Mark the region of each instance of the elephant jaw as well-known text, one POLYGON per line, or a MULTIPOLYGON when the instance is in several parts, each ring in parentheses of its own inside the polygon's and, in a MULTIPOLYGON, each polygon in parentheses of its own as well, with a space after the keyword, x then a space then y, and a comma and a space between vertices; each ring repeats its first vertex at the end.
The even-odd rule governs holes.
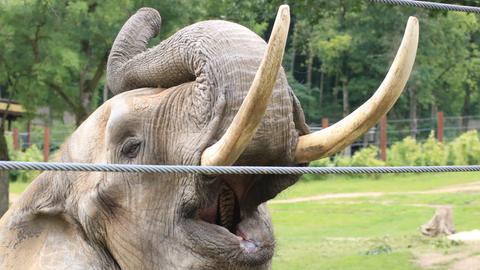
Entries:
POLYGON ((224 261, 233 266, 243 265, 254 266, 260 266, 268 263, 271 259, 273 255, 274 243, 273 233, 268 215, 265 205, 261 204, 253 210, 248 210, 243 207, 245 198, 255 182, 251 176, 245 175, 241 175, 235 176, 231 175, 226 177, 221 176, 216 179, 210 192, 211 202, 204 207, 198 209, 194 217, 187 220, 187 226, 184 227, 198 249, 211 249, 208 255, 218 258, 224 256, 224 261))
POLYGON ((228 230, 230 233, 235 234, 240 241, 247 240, 244 234, 238 228, 239 223, 243 220, 241 219, 247 214, 243 211, 241 203, 245 194, 251 186, 253 180, 248 176, 242 176, 231 175, 227 177, 221 177, 216 181, 217 191, 213 194, 214 200, 206 207, 198 209, 198 218, 206 222, 220 226, 228 230))

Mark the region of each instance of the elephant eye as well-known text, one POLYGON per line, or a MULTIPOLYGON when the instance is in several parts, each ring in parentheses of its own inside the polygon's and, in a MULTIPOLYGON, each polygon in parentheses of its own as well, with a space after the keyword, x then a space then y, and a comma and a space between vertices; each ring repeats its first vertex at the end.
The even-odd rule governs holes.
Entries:
POLYGON ((121 150, 122 154, 129 158, 135 158, 140 150, 141 142, 142 141, 136 138, 128 138, 124 143, 121 150))

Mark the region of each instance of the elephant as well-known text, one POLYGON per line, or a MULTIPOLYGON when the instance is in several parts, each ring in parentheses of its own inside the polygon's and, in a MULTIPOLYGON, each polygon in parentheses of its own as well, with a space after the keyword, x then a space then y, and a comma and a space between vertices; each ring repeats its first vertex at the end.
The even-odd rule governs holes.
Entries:
MULTIPOLYGON (((310 133, 300 104, 289 85, 281 65, 290 22, 289 6, 283 5, 279 9, 268 44, 252 31, 235 23, 218 20, 202 21, 182 29, 152 48, 148 48, 148 41, 159 33, 162 21, 159 12, 151 8, 142 8, 130 17, 121 29, 113 44, 107 63, 107 86, 114 96, 103 104, 81 124, 59 150, 56 160, 61 162, 219 166, 307 166, 310 161, 331 155, 352 142, 376 123, 392 106, 403 90, 413 66, 418 42, 418 21, 413 16, 409 19, 401 45, 386 77, 374 95, 355 111, 337 123, 323 130, 310 133)), ((40 174, 0 220, 0 268, 6 269, 270 269, 275 243, 272 224, 266 202, 297 181, 299 175, 227 175, 131 173, 115 172, 60 172, 46 171, 40 174)))

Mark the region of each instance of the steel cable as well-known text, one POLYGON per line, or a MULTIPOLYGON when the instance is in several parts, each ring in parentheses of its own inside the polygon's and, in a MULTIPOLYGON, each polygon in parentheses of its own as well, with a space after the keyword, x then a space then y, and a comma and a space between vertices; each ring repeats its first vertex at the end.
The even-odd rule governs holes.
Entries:
POLYGON ((467 172, 480 171, 480 165, 460 166, 412 166, 390 167, 296 167, 252 166, 207 166, 161 165, 144 165, 122 164, 100 164, 78 163, 38 162, 0 161, 0 170, 29 170, 52 171, 86 171, 109 172, 140 173, 159 173, 168 174, 181 173, 214 175, 225 174, 266 174, 289 175, 312 174, 374 174, 397 173, 421 173, 444 172, 467 172))
POLYGON ((370 0, 371 2, 378 3, 382 3, 396 5, 407 6, 428 9, 441 10, 454 11, 472 13, 480 13, 480 7, 466 6, 433 2, 425 1, 402 0, 370 0))

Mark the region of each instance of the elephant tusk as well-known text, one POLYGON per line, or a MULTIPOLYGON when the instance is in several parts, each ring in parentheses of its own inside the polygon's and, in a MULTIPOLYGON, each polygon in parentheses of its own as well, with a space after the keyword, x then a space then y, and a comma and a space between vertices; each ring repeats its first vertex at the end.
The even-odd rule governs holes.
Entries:
POLYGON ((402 42, 394 60, 384 80, 372 97, 357 109, 337 123, 325 129, 306 135, 300 137, 295 152, 295 160, 299 163, 305 163, 331 155, 341 150, 351 143, 378 122, 379 119, 389 111, 402 92, 410 75, 415 59, 418 42, 419 30, 419 24, 417 18, 411 16, 408 21, 402 42))
POLYGON ((220 140, 203 151, 201 159, 201 164, 205 166, 225 166, 232 165, 244 151, 251 141, 266 111, 277 77, 278 72, 281 66, 290 22, 290 14, 288 5, 283 5, 279 7, 274 25, 265 54, 248 92, 232 122, 220 140))

